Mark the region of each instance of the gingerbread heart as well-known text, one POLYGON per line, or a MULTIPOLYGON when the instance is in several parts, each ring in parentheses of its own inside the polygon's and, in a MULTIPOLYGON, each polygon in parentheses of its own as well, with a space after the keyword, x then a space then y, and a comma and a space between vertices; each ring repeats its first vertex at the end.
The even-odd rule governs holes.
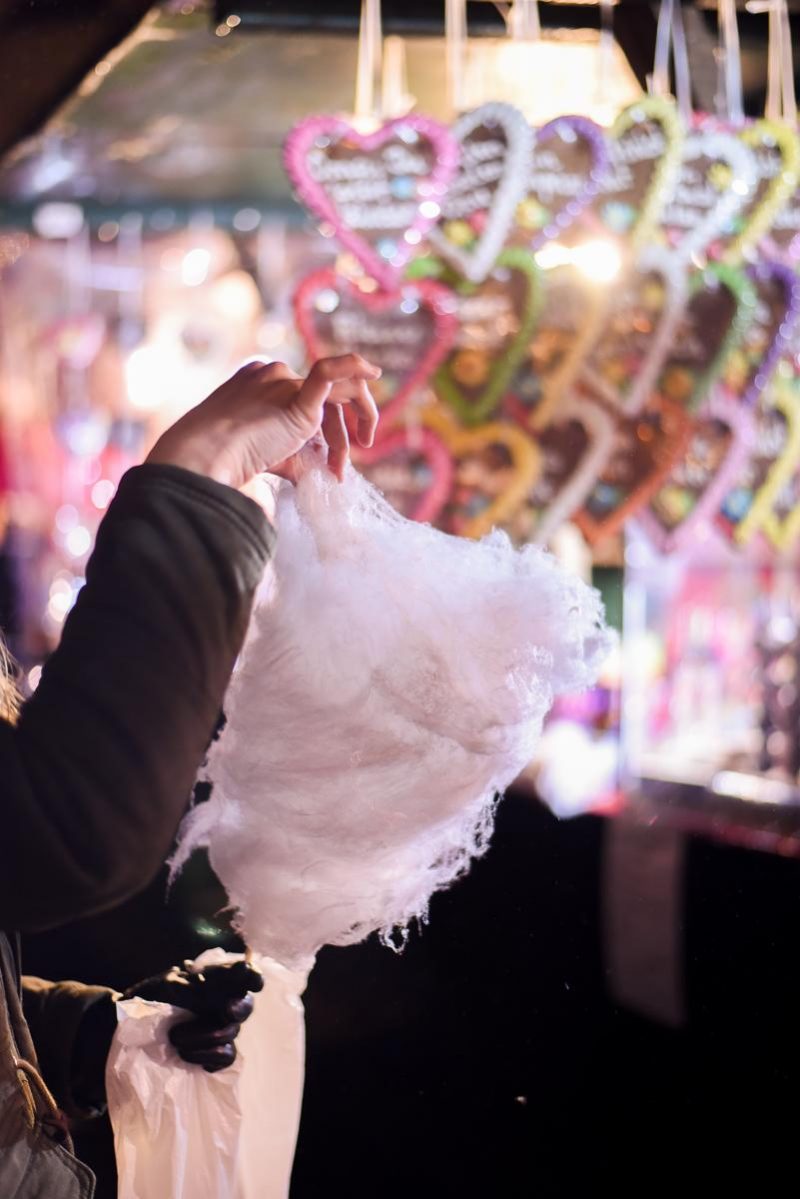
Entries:
POLYGON ((465 278, 475 283, 481 282, 489 274, 502 249, 519 203, 527 189, 533 143, 533 132, 525 116, 510 104, 488 103, 458 118, 452 131, 461 148, 459 167, 442 201, 440 222, 429 230, 428 243, 465 278))
POLYGON ((396 430, 370 448, 351 446, 351 454, 354 464, 384 495, 391 505, 402 515, 409 519, 430 524, 437 520, 451 491, 453 479, 453 466, 450 454, 443 442, 430 430, 423 428, 410 428, 406 430, 396 430))
POLYGON ((716 519, 716 528, 727 540, 743 546, 762 530, 776 500, 790 481, 800 461, 800 409, 794 387, 787 382, 794 374, 789 362, 780 365, 771 386, 764 394, 755 415, 755 429, 752 450, 738 476, 721 501, 716 519))
POLYGON ((795 188, 785 203, 778 210, 764 239, 764 250, 771 257, 786 263, 795 268, 800 260, 800 188, 795 188))
POLYGON ((748 268, 747 273, 754 290, 755 302, 738 341, 728 355, 720 378, 728 390, 739 396, 745 406, 754 407, 767 385, 796 328, 800 311, 800 280, 794 271, 784 264, 768 260, 763 260, 748 268))
POLYGON ((542 275, 543 299, 540 316, 533 330, 521 361, 512 378, 503 405, 503 411, 520 425, 537 430, 548 425, 558 404, 570 392, 586 354, 596 338, 606 303, 606 291, 569 264, 546 269, 542 275))
POLYGON ((459 146, 446 126, 421 115, 411 115, 385 123, 371 133, 362 133, 337 117, 319 116, 307 118, 294 127, 285 141, 284 164, 300 200, 314 215, 326 223, 342 245, 354 255, 366 272, 387 289, 395 287, 407 262, 440 215, 441 205, 459 161, 459 146))
POLYGON ((531 161, 531 170, 526 194, 517 208, 515 239, 535 250, 548 241, 555 239, 574 223, 595 197, 608 169, 609 154, 604 133, 600 127, 587 118, 579 116, 563 116, 550 121, 537 131, 531 161))
POLYGON ((715 247, 715 253, 720 255, 727 261, 736 263, 749 253, 771 229, 778 215, 794 193, 800 181, 800 140, 796 131, 787 125, 761 118, 738 132, 738 136, 754 155, 756 177, 753 191, 730 226, 722 231, 715 247))
POLYGON ((625 521, 644 507, 666 479, 688 446, 692 431, 692 421, 683 406, 655 396, 646 409, 635 415, 619 417, 613 445, 605 465, 574 520, 590 544, 595 545, 620 531, 625 521))
POLYGON ((421 391, 448 352, 456 333, 455 301, 451 292, 433 280, 408 281, 396 292, 365 291, 356 284, 339 276, 329 267, 312 273, 300 283, 294 298, 295 319, 310 356, 315 358, 355 351, 382 368, 383 376, 372 388, 382 416, 379 435, 383 436, 411 397, 421 391))
POLYGON ((686 452, 675 465, 667 478, 635 519, 660 552, 670 552, 688 543, 713 521, 720 504, 745 463, 753 443, 754 423, 752 415, 736 397, 720 388, 714 391, 698 413, 686 452))
POLYGON ((545 545, 559 527, 568 520, 581 505, 594 484, 613 447, 615 421, 605 409, 587 399, 582 402, 568 401, 559 411, 558 418, 538 432, 536 439, 542 458, 541 472, 523 507, 527 521, 526 540, 545 545))
MULTIPOLYGON (((761 523, 762 532, 780 553, 788 552, 800 535, 800 448, 795 457, 792 469, 788 474, 782 470, 778 479, 769 479, 765 488, 765 499, 770 503, 761 523)), ((800 417, 800 388, 796 375, 792 382, 779 385, 779 391, 783 392, 783 401, 793 414, 790 420, 793 425, 800 417)))
POLYGON ((616 410, 631 413, 637 412, 648 402, 656 380, 675 339, 675 333, 685 308, 688 282, 684 265, 663 247, 649 246, 642 251, 637 266, 628 272, 610 297, 600 331, 581 371, 581 385, 616 410))
MULTIPOLYGON (((525 352, 542 303, 541 273, 530 253, 518 247, 511 247, 503 251, 488 277, 480 284, 459 286, 456 291, 458 332, 449 354, 434 376, 433 383, 437 396, 452 408, 465 424, 475 424, 488 418, 498 406, 525 352)), ((412 265, 413 278, 424 272, 434 273, 452 284, 452 279, 441 273, 441 262, 420 259, 412 265)))
POLYGON ((659 226, 668 245, 685 263, 704 253, 720 234, 737 216, 754 190, 756 178, 754 155, 751 150, 733 134, 706 128, 692 132, 686 139, 674 189, 661 215, 659 226))
POLYGON ((477 539, 511 519, 531 489, 541 468, 540 453, 524 432, 510 425, 494 422, 471 429, 459 428, 449 412, 439 404, 421 410, 422 423, 442 437, 455 461, 455 471, 451 493, 437 523, 444 531, 477 539))
POLYGON ((597 232, 623 239, 632 253, 647 243, 676 180, 684 139, 683 126, 673 101, 663 97, 652 95, 643 97, 619 113, 609 132, 609 168, 600 185, 598 194, 583 218, 583 223, 597 232))
POLYGON ((739 343, 756 303, 754 287, 744 272, 725 263, 712 263, 703 271, 692 276, 688 301, 674 336, 672 347, 664 359, 654 386, 656 393, 693 411, 699 407, 712 385, 724 369, 730 354, 739 343))

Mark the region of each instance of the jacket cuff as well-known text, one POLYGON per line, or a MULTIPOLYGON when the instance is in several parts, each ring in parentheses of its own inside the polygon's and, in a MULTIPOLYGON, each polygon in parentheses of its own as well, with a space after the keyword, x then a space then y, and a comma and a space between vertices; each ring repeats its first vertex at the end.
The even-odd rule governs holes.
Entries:
POLYGON ((168 464, 146 463, 129 469, 123 476, 109 511, 123 509, 135 504, 141 494, 154 489, 158 492, 186 497, 224 517, 241 533, 245 535, 255 549, 265 557, 271 555, 276 539, 276 533, 260 506, 247 496, 233 488, 190 470, 168 464))

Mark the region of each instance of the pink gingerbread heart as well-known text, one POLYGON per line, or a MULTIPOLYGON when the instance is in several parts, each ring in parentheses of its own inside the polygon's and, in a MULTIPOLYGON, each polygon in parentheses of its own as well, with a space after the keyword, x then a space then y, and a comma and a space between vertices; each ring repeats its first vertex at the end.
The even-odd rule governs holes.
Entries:
POLYGON ((425 116, 412 115, 385 123, 371 133, 361 133, 338 117, 316 116, 301 121, 288 135, 284 149, 284 165, 301 201, 315 216, 328 223, 339 241, 383 288, 392 289, 425 235, 440 217, 442 202, 458 165, 460 151, 458 143, 447 127, 425 116))

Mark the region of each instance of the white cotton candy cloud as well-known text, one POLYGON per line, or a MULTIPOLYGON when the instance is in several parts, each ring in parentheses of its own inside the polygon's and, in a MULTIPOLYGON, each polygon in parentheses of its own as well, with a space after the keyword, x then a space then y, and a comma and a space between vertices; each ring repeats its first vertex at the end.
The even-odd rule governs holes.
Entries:
POLYGON ((226 698, 227 727, 210 752, 206 775, 213 784, 212 797, 186 817, 174 868, 197 846, 205 846, 236 911, 236 923, 250 947, 290 967, 306 967, 323 944, 350 944, 379 929, 387 936, 425 914, 431 894, 455 880, 488 845, 495 798, 532 759, 553 696, 590 685, 611 643, 598 595, 535 546, 516 551, 501 532, 474 543, 400 518, 366 480, 351 470, 342 486, 317 469, 278 498, 278 550, 256 603, 246 644, 226 698))

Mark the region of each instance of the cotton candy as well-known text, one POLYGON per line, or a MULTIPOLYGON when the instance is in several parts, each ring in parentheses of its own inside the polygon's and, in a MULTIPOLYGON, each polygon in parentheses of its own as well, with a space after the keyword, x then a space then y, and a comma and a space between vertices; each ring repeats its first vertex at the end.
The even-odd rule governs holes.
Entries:
POLYGON ((210 752, 205 774, 213 785, 210 801, 197 806, 184 821, 175 867, 197 846, 207 846, 213 867, 227 890, 238 927, 249 946, 290 968, 307 968, 321 945, 354 943, 375 930, 401 939, 412 921, 425 919, 430 896, 459 877, 489 844, 495 798, 533 758, 544 718, 556 694, 590 686, 610 644, 599 596, 536 546, 517 551, 501 531, 474 543, 401 518, 363 477, 350 468, 342 485, 318 468, 278 495, 278 548, 256 601, 244 649, 225 700, 227 725, 210 752))

